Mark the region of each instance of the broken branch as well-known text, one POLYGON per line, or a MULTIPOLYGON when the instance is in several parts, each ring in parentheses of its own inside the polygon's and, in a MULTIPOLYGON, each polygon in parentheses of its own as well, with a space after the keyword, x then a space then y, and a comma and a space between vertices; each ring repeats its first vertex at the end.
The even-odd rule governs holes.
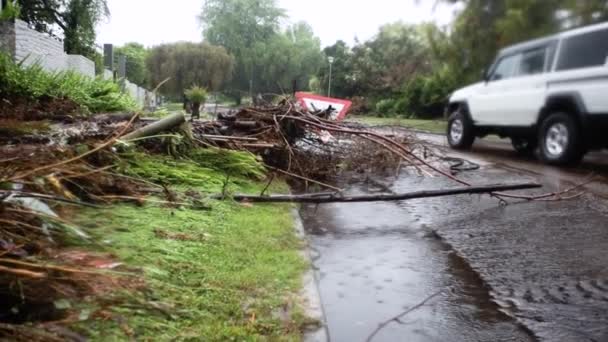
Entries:
MULTIPOLYGON (((283 203, 287 202, 308 203, 334 203, 339 202, 343 203, 356 202, 398 201, 420 198, 425 198, 467 194, 476 194, 491 193, 497 191, 505 191, 529 189, 539 188, 543 185, 536 183, 521 183, 523 184, 501 185, 491 185, 472 187, 468 187, 440 190, 430 190, 399 194, 368 195, 354 196, 343 196, 340 194, 326 194, 312 197, 309 195, 281 195, 261 196, 238 194, 230 197, 236 201, 263 202, 283 203)), ((225 195, 217 195, 213 197, 217 199, 225 198, 225 195)))

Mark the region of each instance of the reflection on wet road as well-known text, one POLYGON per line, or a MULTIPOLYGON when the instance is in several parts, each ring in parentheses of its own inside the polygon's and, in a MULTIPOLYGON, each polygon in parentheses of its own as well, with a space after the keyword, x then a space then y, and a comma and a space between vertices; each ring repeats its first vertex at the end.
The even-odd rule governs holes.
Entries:
MULTIPOLYGON (((389 203, 334 204, 303 207, 301 213, 313 247, 318 254, 315 265, 319 270, 321 294, 327 316, 331 341, 364 341, 379 324, 415 305, 433 293, 443 290, 442 294, 427 305, 382 329, 373 341, 528 341, 536 339, 551 341, 602 341, 608 338, 608 262, 608 219, 592 194, 573 202, 537 202, 500 206, 497 200, 484 196, 462 196, 389 203)), ((388 179, 382 179, 395 193, 453 186, 447 179, 403 175, 388 185, 388 179)), ((490 167, 484 167, 479 171, 462 175, 477 184, 537 180, 514 172, 490 167)), ((381 188, 367 182, 350 186, 349 193, 381 192, 381 188)))

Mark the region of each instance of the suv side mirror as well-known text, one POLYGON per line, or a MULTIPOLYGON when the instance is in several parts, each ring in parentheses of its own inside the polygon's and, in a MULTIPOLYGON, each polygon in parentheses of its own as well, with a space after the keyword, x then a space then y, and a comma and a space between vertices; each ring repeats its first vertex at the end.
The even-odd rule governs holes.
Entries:
POLYGON ((489 80, 488 70, 487 69, 483 69, 482 72, 482 80, 487 83, 489 80))

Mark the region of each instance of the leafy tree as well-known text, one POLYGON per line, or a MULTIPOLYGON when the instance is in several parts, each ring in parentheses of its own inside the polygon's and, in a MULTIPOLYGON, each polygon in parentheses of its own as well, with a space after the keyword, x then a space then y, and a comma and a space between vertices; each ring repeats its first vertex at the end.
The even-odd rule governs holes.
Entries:
POLYGON ((560 30, 582 25, 590 24, 608 19, 608 0, 557 0, 553 1, 541 0, 443 0, 450 3, 462 3, 464 7, 457 17, 451 28, 452 32, 450 36, 452 44, 460 48, 461 52, 458 56, 454 55, 453 65, 465 69, 465 74, 470 76, 463 78, 464 84, 478 78, 481 70, 489 65, 499 49, 507 45, 553 33, 560 30))
POLYGON ((12 0, 0 0, 0 20, 5 20, 19 18, 20 14, 20 5, 12 0))
POLYGON ((162 93, 177 99, 181 99, 185 90, 194 85, 198 85, 212 91, 220 90, 224 83, 230 80, 234 66, 234 58, 222 47, 213 46, 208 43, 199 43, 179 42, 181 43, 165 44, 152 48, 146 60, 146 64, 150 77, 151 85, 156 85, 168 78, 171 78, 161 89, 162 93))
POLYGON ((80 54, 89 57, 94 57, 95 51, 95 41, 96 35, 95 28, 97 24, 101 19, 110 15, 109 9, 107 5, 107 0, 18 0, 21 9, 20 18, 25 21, 34 29, 41 32, 47 33, 53 36, 63 36, 66 52, 72 54, 80 54))
POLYGON ((323 63, 324 59, 320 46, 320 39, 315 37, 311 27, 303 21, 288 27, 283 33, 276 34, 267 42, 265 47, 260 55, 260 59, 255 64, 255 69, 259 79, 257 83, 257 90, 265 92, 276 93, 288 92, 292 86, 292 82, 296 81, 298 87, 307 88, 311 77, 317 73, 323 63))
POLYGON ((357 90, 357 86, 363 83, 359 82, 358 76, 362 76, 353 68, 353 54, 351 49, 344 41, 340 40, 334 44, 325 48, 323 52, 326 57, 322 67, 319 72, 318 79, 323 93, 327 93, 329 82, 329 64, 327 60, 328 56, 334 58, 332 69, 331 91, 333 96, 340 97, 351 97, 363 93, 357 90))
POLYGON ((206 41, 213 44, 225 47, 229 53, 233 55, 236 61, 235 70, 235 76, 231 84, 231 92, 238 101, 243 93, 262 91, 261 87, 258 83, 259 73, 259 67, 266 51, 267 46, 275 37, 279 28, 280 20, 285 17, 285 11, 277 7, 276 0, 205 0, 200 18, 203 28, 203 35, 206 41))
POLYGON ((149 78, 148 74, 148 70, 146 66, 146 60, 149 51, 141 44, 133 42, 125 44, 121 47, 116 48, 115 53, 115 57, 118 58, 118 55, 126 55, 126 76, 129 81, 141 86, 147 86, 149 78))
MULTIPOLYGON (((337 96, 348 97, 356 96, 379 97, 392 96, 400 92, 404 83, 417 74, 427 72, 431 69, 430 56, 430 51, 421 27, 404 24, 402 21, 382 26, 376 36, 366 42, 357 44, 351 49, 344 42, 339 41, 334 45, 325 49, 325 54, 334 58, 332 78, 332 93, 337 96)), ((328 68, 323 68, 318 77, 324 85, 328 85, 329 81, 328 68)))

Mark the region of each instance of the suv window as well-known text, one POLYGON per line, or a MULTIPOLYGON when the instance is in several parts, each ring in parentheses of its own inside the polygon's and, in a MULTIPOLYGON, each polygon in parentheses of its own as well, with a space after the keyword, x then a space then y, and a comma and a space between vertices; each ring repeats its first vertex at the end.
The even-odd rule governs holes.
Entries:
POLYGON ((494 69, 490 78, 490 81, 495 81, 509 78, 513 76, 519 59, 521 55, 514 55, 510 56, 507 56, 500 59, 497 63, 494 69))
POLYGON ((522 54, 518 75, 531 75, 543 73, 545 69, 546 54, 547 50, 545 47, 527 51, 522 54))
POLYGON ((557 68, 558 71, 562 71, 567 70, 605 65, 608 54, 608 29, 604 29, 571 37, 563 40, 557 68))

